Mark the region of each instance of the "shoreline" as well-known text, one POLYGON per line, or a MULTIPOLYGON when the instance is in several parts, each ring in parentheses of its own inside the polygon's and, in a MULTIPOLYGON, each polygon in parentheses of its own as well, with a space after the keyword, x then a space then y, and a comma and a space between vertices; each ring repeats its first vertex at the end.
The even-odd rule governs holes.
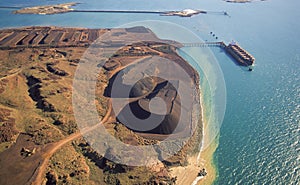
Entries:
MULTIPOLYGON (((80 79, 79 84, 82 84, 82 77, 76 78, 74 74, 74 69, 76 73, 77 64, 81 61, 77 59, 82 57, 80 53, 86 52, 86 48, 93 40, 98 35, 103 34, 104 30, 100 29, 99 30, 95 29, 91 30, 86 29, 83 31, 75 28, 71 29, 52 27, 33 27, 27 29, 5 30, 0 30, 2 35, 0 39, 3 45, 10 47, 21 46, 25 48, 21 50, 17 50, 18 57, 15 58, 25 59, 33 63, 27 63, 33 67, 25 65, 21 70, 24 71, 24 77, 22 76, 26 92, 32 87, 25 81, 38 81, 33 83, 40 85, 36 91, 39 93, 43 91, 43 89, 39 89, 45 84, 53 84, 50 80, 55 79, 55 83, 62 87, 66 86, 69 87, 74 87, 74 83, 71 79, 80 79), (44 75, 40 72, 61 76, 56 78, 49 75, 49 79, 44 79, 44 75), (65 46, 69 44, 75 45, 79 48, 70 50, 65 46), (51 43, 55 49, 45 50, 42 46, 47 45, 51 46, 51 43), (37 50, 27 49, 32 45, 37 46, 37 50), (64 46, 65 49, 56 50, 59 45, 64 46), (39 68, 34 66, 37 60, 40 63, 39 68), (67 32, 73 33, 72 36, 65 34, 67 32), (58 72, 64 72, 64 75, 58 75, 58 72), (80 44, 81 43, 87 44, 83 48, 80 44), (78 52, 79 54, 73 57, 69 57, 78 52), (71 62, 75 64, 71 67, 68 66, 71 62), (49 70, 49 65, 53 67, 49 70), (44 49, 41 51, 38 50, 40 48, 44 49), (31 43, 30 40, 34 40, 31 43), (73 82, 70 85, 69 82, 73 82)), ((128 56, 133 56, 138 58, 151 56, 157 54, 173 60, 181 66, 181 68, 185 69, 191 77, 191 83, 195 83, 197 94, 195 95, 191 93, 189 94, 192 99, 197 99, 197 108, 191 107, 196 111, 198 110, 197 115, 199 115, 198 105, 199 91, 198 87, 199 85, 199 77, 197 71, 189 65, 189 63, 173 52, 173 47, 167 50, 159 51, 159 48, 155 47, 157 44, 160 48, 165 45, 157 41, 160 41, 151 30, 144 27, 133 27, 129 28, 118 28, 110 31, 114 33, 125 33, 127 34, 114 35, 111 40, 123 38, 124 42, 131 39, 139 38, 139 34, 148 42, 131 45, 130 47, 126 45, 122 50, 119 50, 119 45, 111 45, 110 50, 116 49, 118 52, 116 57, 120 62, 120 66, 117 66, 116 70, 121 69, 121 65, 125 68, 132 64, 136 59, 132 63, 132 58, 125 58, 128 56), (128 52, 127 48, 133 48, 131 53, 128 52), (129 55, 126 55, 127 51, 129 55)), ((27 165, 23 167, 21 161, 34 159, 32 158, 23 158, 19 154, 18 163, 13 164, 11 163, 5 163, 5 165, 1 165, 5 170, 6 166, 12 165, 16 168, 21 168, 26 172, 35 172, 29 175, 23 175, 21 171, 19 175, 23 177, 18 183, 16 178, 16 182, 9 182, 13 184, 23 184, 27 183, 40 184, 44 181, 48 169, 53 170, 55 175, 61 173, 60 170, 68 172, 72 169, 66 168, 59 170, 55 166, 51 166, 52 163, 50 161, 53 155, 66 144, 71 141, 78 138, 82 134, 86 133, 81 125, 80 134, 78 131, 78 127, 72 127, 72 132, 68 131, 69 136, 59 136, 54 142, 50 141, 47 150, 43 151, 38 151, 43 158, 35 154, 37 162, 36 166, 32 167, 27 165)), ((69 115, 78 115, 75 108, 73 113, 68 111, 75 107, 73 105, 74 98, 66 102, 66 106, 63 110, 56 108, 61 106, 59 101, 52 101, 58 96, 63 98, 72 97, 68 93, 65 97, 61 92, 48 94, 47 104, 51 105, 51 111, 56 112, 60 111, 62 116, 69 115)), ((128 141, 128 144, 137 144, 147 144, 153 141, 140 140, 128 130, 117 130, 113 128, 113 135, 119 137, 120 140, 124 138, 128 141)), ((169 174, 165 170, 164 165, 163 168, 159 167, 159 171, 154 171, 152 175, 159 181, 164 182, 173 182, 173 179, 169 179, 169 174)), ((112 122, 110 126, 114 127, 113 123, 115 118, 115 113, 111 114, 109 110, 105 113, 104 111, 102 122, 108 121, 105 118, 109 117, 112 122)), ((34 101, 47 101, 38 95, 38 100, 32 98, 31 94, 29 94, 28 99, 33 101, 32 107, 35 106, 34 101)), ((14 155, 15 151, 22 151, 20 147, 10 153, 3 154, 8 157, 14 155)), ((127 170, 125 173, 121 172, 127 180, 132 178, 125 176, 128 175, 135 169, 130 169, 127 174, 127 170)), ((144 177, 136 181, 145 181, 144 178, 149 178, 142 173, 136 177, 144 177)), ((12 169, 3 179, 10 179, 10 175, 14 173, 12 169)), ((109 73, 113 74, 114 70, 107 65, 106 71, 110 71, 109 73)), ((48 111, 48 107, 43 106, 35 108, 48 111)), ((110 110, 111 106, 105 104, 102 110, 106 109, 110 110)), ((175 158, 172 162, 176 163, 180 162, 181 158, 175 158)), ((107 178, 113 178, 125 180, 116 175, 115 177, 110 176, 107 178)), ((108 80, 101 83, 104 87, 108 85, 108 80)), ((100 92, 100 98, 104 97, 103 100, 105 100, 104 93, 100 92)), ((186 119, 190 123, 194 120, 191 114, 191 119, 186 119)), ((73 177, 68 177, 68 181, 73 181, 73 177)), ((174 103, 171 108, 178 106, 179 105, 174 103)), ((149 94, 153 92, 154 88, 149 90, 149 94)), ((137 99, 147 95, 136 96, 137 99)), ((60 161, 60 157, 52 160, 60 161)), ((73 122, 76 123, 76 118, 72 118, 73 122)), ((105 167, 110 168, 105 162, 105 167)), ((47 131, 42 133, 46 136, 47 131)), ((11 51, 0 51, 4 53, 11 51)), ((90 126, 89 131, 95 127, 91 127, 90 126)), ((157 134, 163 134, 165 133, 157 132, 157 134)), ((61 161, 62 166, 66 164, 61 161)), ((65 122, 67 126, 70 122, 65 122)), ((84 146, 87 141, 83 141, 84 146)), ((150 177, 148 181, 153 181, 150 177)), ((178 79, 180 80, 184 77, 180 77, 178 79)), ((58 118, 54 120, 59 122, 58 118)), ((94 83, 96 80, 91 79, 94 83)), ((78 73, 82 75, 86 73, 78 73)), ((128 182, 120 184, 128 184, 128 182)), ((139 168, 136 169, 139 173, 139 168)), ((52 88, 57 86, 50 86, 52 88)), ((44 141, 44 139, 37 138, 44 141)), ((178 97, 177 93, 175 98, 178 97)), ((197 175, 198 171, 194 174, 197 175)), ((78 167, 75 167, 76 171, 78 167)), ((45 145, 43 142, 42 146, 45 145)), ((200 119, 196 121, 201 121, 200 119)), ((104 90, 104 88, 100 90, 104 90)), ((42 117, 38 119, 44 118, 42 117)), ((44 123, 48 124, 48 122, 44 123)), ((48 133, 52 133, 52 131, 48 133)), ((197 145, 198 151, 199 149, 197 145)))
MULTIPOLYGON (((218 141, 219 136, 215 137, 213 141, 209 141, 211 132, 208 128, 212 128, 207 124, 209 124, 205 115, 206 108, 204 98, 204 93, 205 93, 202 89, 201 85, 199 82, 200 97, 201 119, 201 123, 203 128, 202 131, 202 138, 199 151, 197 154, 192 155, 188 155, 188 165, 184 167, 181 166, 170 168, 172 176, 177 176, 177 180, 176 184, 190 184, 195 185, 212 184, 217 178, 217 170, 213 160, 215 150, 218 146, 218 141), (206 176, 197 176, 199 171, 203 169, 204 167, 207 174, 206 176), (210 143, 209 145, 205 144, 208 140, 210 143)), ((191 62, 182 56, 189 64, 191 62)), ((179 52, 176 53, 181 56, 179 52)))
POLYGON ((201 109, 203 129, 203 135, 201 148, 199 153, 197 157, 197 162, 199 167, 200 166, 206 170, 207 174, 206 176, 199 178, 194 180, 193 184, 201 185, 204 184, 214 184, 212 183, 216 180, 217 172, 216 167, 213 160, 213 156, 215 151, 218 146, 218 137, 215 138, 207 148, 203 149, 203 147, 207 145, 203 144, 209 139, 210 132, 209 127, 207 121, 204 116, 205 107, 203 102, 204 96, 203 98, 203 93, 201 93, 200 96, 201 109))
POLYGON ((200 160, 199 162, 202 167, 206 169, 207 175, 202 178, 197 184, 199 185, 206 184, 213 184, 217 177, 217 170, 215 164, 213 160, 214 153, 218 146, 218 139, 216 138, 207 148, 200 152, 200 160))
POLYGON ((170 172, 172 176, 177 177, 177 181, 176 184, 181 184, 202 185, 212 184, 216 180, 217 174, 217 170, 213 160, 213 155, 215 151, 218 146, 218 137, 215 138, 207 148, 203 149, 204 144, 210 134, 209 128, 207 124, 208 124, 204 116, 205 107, 203 101, 203 93, 201 90, 200 86, 200 97, 201 115, 203 130, 203 137, 201 143, 201 147, 199 153, 192 155, 188 156, 188 166, 179 166, 170 168, 170 172), (198 172, 204 168, 207 173, 207 176, 198 176, 198 172))
MULTIPOLYGON (((198 177, 201 178, 200 184, 209 182, 213 182, 215 178, 215 170, 212 163, 213 154, 217 145, 211 145, 203 150, 203 147, 206 146, 205 142, 210 134, 209 127, 205 117, 204 94, 201 87, 199 76, 196 70, 191 66, 189 61, 183 58, 182 59, 185 63, 190 66, 189 69, 196 75, 193 75, 193 81, 198 85, 197 92, 198 92, 196 96, 192 96, 199 98, 199 102, 201 111, 197 108, 192 110, 197 111, 197 115, 200 111, 201 117, 197 122, 202 125, 196 126, 199 130, 198 134, 201 136, 199 140, 195 145, 197 147, 197 151, 193 154, 187 156, 188 162, 188 166, 182 166, 170 168, 171 174, 178 177, 178 184, 192 184, 197 178, 199 172, 201 169, 205 168, 208 174, 204 177, 198 177)), ((57 27, 31 27, 32 29, 29 35, 31 34, 33 39, 37 37, 39 39, 34 43, 29 43, 29 40, 26 41, 25 37, 28 33, 30 29, 25 29, 23 33, 16 32, 20 30, 20 29, 13 30, 13 33, 9 32, 6 33, 7 30, 1 30, 5 33, 5 37, 2 38, 3 44, 9 46, 27 46, 27 48, 29 44, 35 44, 35 46, 42 46, 55 42, 55 47, 59 46, 60 43, 65 43, 61 46, 65 47, 68 42, 64 42, 66 35, 64 34, 59 35, 59 33, 64 33, 64 31, 57 27), (41 30, 46 29, 45 33, 50 33, 46 35, 40 34, 42 37, 38 37, 40 35, 33 33, 37 29, 39 34, 41 30), (40 40, 44 40, 42 44, 40 44, 40 40), (56 32, 52 32, 52 30, 56 30, 56 32), (57 35, 53 34, 56 33, 57 35)), ((66 41, 73 42, 83 43, 88 45, 94 37, 89 37, 89 35, 97 35, 104 30, 99 29, 99 30, 94 29, 90 30, 85 28, 88 32, 83 34, 85 37, 80 36, 76 37, 75 41, 70 38, 66 41), (91 38, 87 39, 84 38, 91 38)), ((74 28, 70 30, 74 32, 78 31, 82 35, 82 30, 74 28)), ((75 44, 79 47, 83 47, 79 44, 75 44)), ((129 33, 133 34, 136 32, 128 32, 129 33)), ((179 57, 181 55, 177 52, 176 52, 179 57)), ((152 36, 155 40, 157 37, 152 36)), ((151 35, 151 34, 147 36, 151 38, 151 35)))

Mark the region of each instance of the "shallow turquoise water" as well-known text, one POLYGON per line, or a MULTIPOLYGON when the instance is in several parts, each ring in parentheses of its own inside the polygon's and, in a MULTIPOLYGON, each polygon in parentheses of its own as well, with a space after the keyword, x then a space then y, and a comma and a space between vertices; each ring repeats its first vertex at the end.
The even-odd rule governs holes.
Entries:
MULTIPOLYGON (((225 115, 220 132, 219 145, 214 157, 218 170, 218 178, 216 184, 300 184, 299 162, 300 100, 300 43, 299 39, 300 27, 299 17, 300 13, 297 9, 300 4, 297 0, 284 1, 276 0, 246 4, 234 4, 226 3, 220 0, 186 1, 179 1, 155 0, 150 2, 138 0, 104 1, 90 0, 79 5, 77 9, 121 9, 178 10, 189 8, 221 11, 226 10, 232 17, 221 16, 216 14, 199 15, 191 18, 167 17, 161 17, 149 14, 143 15, 125 14, 111 15, 113 14, 75 13, 45 16, 39 15, 12 15, 9 10, 0 9, 0 27, 11 27, 31 25, 50 25, 88 27, 113 27, 134 21, 140 21, 145 19, 170 21, 184 26, 193 31, 204 40, 214 40, 208 32, 213 31, 220 39, 228 42, 233 39, 237 40, 240 44, 256 57, 256 66, 253 72, 249 72, 235 65, 225 53, 216 47, 212 49, 224 74, 227 92, 227 102, 225 115)), ((29 5, 58 3, 67 1, 14 1, 7 2, 1 1, 0 5, 8 5, 25 6, 29 5)))

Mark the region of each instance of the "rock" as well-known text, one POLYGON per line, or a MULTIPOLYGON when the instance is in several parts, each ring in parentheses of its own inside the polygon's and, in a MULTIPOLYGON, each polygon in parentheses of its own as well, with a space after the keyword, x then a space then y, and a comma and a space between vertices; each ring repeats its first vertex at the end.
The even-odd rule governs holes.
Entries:
POLYGON ((49 171, 46 175, 46 180, 47 178, 46 185, 56 185, 58 180, 58 175, 53 171, 49 171))
POLYGON ((14 137, 18 132, 15 127, 15 123, 13 122, 4 122, 6 123, 2 123, 4 124, 0 126, 0 143, 4 142, 8 142, 12 141, 14 137))
POLYGON ((47 64, 47 70, 52 73, 60 76, 66 76, 69 74, 63 70, 61 70, 57 68, 50 64, 47 64))

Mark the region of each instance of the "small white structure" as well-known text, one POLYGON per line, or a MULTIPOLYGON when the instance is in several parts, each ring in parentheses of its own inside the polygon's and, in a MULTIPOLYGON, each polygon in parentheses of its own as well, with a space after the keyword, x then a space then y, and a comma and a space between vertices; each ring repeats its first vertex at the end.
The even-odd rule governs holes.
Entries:
POLYGON ((181 12, 188 15, 198 14, 200 12, 195 10, 189 9, 185 9, 181 12))

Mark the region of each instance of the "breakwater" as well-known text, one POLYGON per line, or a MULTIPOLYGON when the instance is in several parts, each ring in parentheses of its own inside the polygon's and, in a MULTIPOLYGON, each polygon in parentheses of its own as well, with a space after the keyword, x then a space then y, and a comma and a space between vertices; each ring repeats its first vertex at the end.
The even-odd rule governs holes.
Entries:
MULTIPOLYGON (((77 5, 79 3, 64 3, 66 4, 46 5, 42 6, 26 7, 23 8, 19 7, 21 9, 14 11, 13 12, 13 13, 18 14, 40 14, 44 15, 55 14, 72 12, 87 13, 125 13, 146 14, 158 14, 162 16, 171 16, 190 17, 199 14, 205 14, 210 13, 215 14, 228 15, 228 13, 224 11, 210 11, 200 10, 186 9, 178 11, 178 10, 169 11, 149 10, 92 10, 86 9, 88 10, 77 10, 70 7, 77 5)), ((1 8, 9 8, 16 9, 16 7, 8 7, 4 6, 1 8)))
POLYGON ((139 10, 73 10, 70 12, 74 12, 89 13, 87 12, 94 13, 135 13, 140 14, 138 13, 149 14, 162 14, 166 12, 160 11, 155 11, 139 10))

